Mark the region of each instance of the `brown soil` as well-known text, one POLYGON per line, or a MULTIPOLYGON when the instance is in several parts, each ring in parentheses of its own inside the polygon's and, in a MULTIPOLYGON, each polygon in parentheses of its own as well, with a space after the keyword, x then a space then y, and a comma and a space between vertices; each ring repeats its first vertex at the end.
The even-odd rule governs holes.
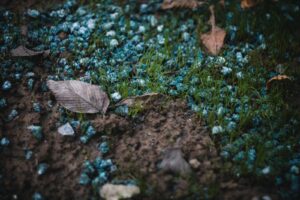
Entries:
MULTIPOLYGON (((107 158, 112 158, 118 167, 118 172, 112 177, 118 179, 137 179, 143 194, 136 199, 197 199, 193 194, 203 197, 205 187, 215 188, 221 199, 250 199, 255 196, 266 194, 258 188, 254 188, 246 182, 242 183, 234 180, 228 180, 220 176, 221 164, 215 146, 202 122, 187 106, 183 101, 175 101, 160 97, 150 104, 134 119, 125 118, 109 112, 106 116, 94 115, 89 117, 93 125, 99 134, 86 145, 79 142, 80 132, 76 132, 76 137, 62 137, 57 131, 60 115, 57 104, 52 108, 47 107, 47 101, 53 98, 49 92, 45 93, 40 92, 41 81, 37 81, 34 89, 31 93, 26 87, 26 79, 10 92, 0 95, 8 98, 9 106, 0 115, 2 119, 0 123, 0 137, 8 137, 11 144, 0 152, 0 158, 2 181, 0 193, 0 199, 31 199, 34 192, 40 192, 47 199, 87 199, 98 194, 89 186, 81 186, 78 182, 84 160, 91 160, 102 154, 96 148, 104 133, 111 146, 111 150, 107 158), (173 147, 181 149, 187 162, 194 162, 191 176, 181 176, 162 171, 158 167, 164 151, 173 147), (38 142, 26 128, 31 124, 42 125, 44 138, 42 142, 38 142), (45 175, 38 176, 36 167, 41 161, 50 165, 45 175), (18 110, 19 116, 10 122, 3 121, 13 107, 18 110), (41 113, 35 113, 32 108, 32 102, 39 102, 43 108, 41 113), (25 160, 24 149, 31 149, 34 153, 31 160, 25 160)), ((45 74, 38 67, 35 74, 45 74)), ((43 80, 46 76, 39 76, 35 80, 43 80)))

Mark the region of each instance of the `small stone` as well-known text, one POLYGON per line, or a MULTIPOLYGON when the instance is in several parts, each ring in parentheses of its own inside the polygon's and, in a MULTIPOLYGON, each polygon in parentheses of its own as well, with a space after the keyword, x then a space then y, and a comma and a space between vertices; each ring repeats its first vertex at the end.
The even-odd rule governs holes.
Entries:
POLYGON ((152 27, 153 27, 157 25, 158 21, 154 15, 153 14, 150 18, 150 23, 152 27))
POLYGON ((86 173, 83 173, 80 175, 79 184, 84 185, 88 185, 90 182, 91 181, 89 177, 86 173))
POLYGON ((30 78, 27 83, 28 89, 31 90, 33 89, 34 81, 34 79, 30 78))
POLYGON ((117 13, 112 13, 110 16, 111 19, 114 20, 118 18, 119 14, 120 13, 115 12, 117 13))
POLYGON ((146 30, 144 26, 139 26, 138 32, 140 33, 144 33, 146 30))
POLYGON ((101 153, 105 154, 108 153, 109 149, 108 143, 107 142, 103 142, 99 145, 98 149, 99 149, 101 153))
POLYGON ((42 128, 41 126, 31 125, 32 126, 28 126, 27 129, 29 129, 34 137, 39 141, 41 141, 43 136, 42 133, 42 128))
POLYGON ((166 149, 164 153, 163 159, 159 165, 158 167, 164 171, 168 171, 179 174, 183 176, 188 175, 191 171, 191 169, 189 165, 183 157, 183 153, 182 153, 181 149, 177 148, 169 148, 171 149, 166 149))
POLYGON ((201 163, 196 159, 191 159, 189 162, 189 163, 191 166, 191 167, 195 169, 199 168, 199 167, 201 163))
POLYGON ((11 143, 10 142, 6 137, 3 137, 0 142, 0 145, 3 146, 7 146, 11 143))
POLYGON ((3 91, 7 91, 11 89, 12 85, 10 81, 5 81, 2 85, 2 89, 3 91))
POLYGON ((33 152, 31 150, 25 149, 24 151, 26 160, 30 160, 32 158, 33 152))
POLYGON ((273 199, 269 196, 267 195, 263 195, 265 196, 262 196, 262 200, 271 200, 273 199))
POLYGON ((74 136, 74 132, 75 133, 71 125, 69 124, 71 123, 67 123, 63 125, 58 128, 58 131, 61 135, 66 136, 74 136))
POLYGON ((135 195, 139 194, 140 192, 140 190, 138 186, 132 185, 119 185, 109 184, 110 183, 106 184, 100 189, 100 196, 105 199, 108 200, 117 200, 126 198, 131 198, 135 195))
POLYGON ((10 121, 17 117, 18 115, 18 114, 17 110, 13 109, 8 116, 8 121, 10 121))
POLYGON ((119 45, 119 43, 116 39, 112 39, 110 42, 110 47, 114 48, 115 47, 119 45))
POLYGON ((236 76, 238 79, 242 79, 243 77, 243 73, 242 72, 238 72, 237 71, 236 76))
POLYGON ((165 43, 165 38, 161 35, 157 35, 157 39, 159 44, 161 44, 161 45, 165 43))
POLYGON ((127 105, 121 105, 123 106, 118 106, 115 110, 116 113, 121 115, 122 116, 127 116, 129 113, 129 109, 127 105))
POLYGON ((112 30, 110 32, 109 30, 106 34, 106 36, 114 37, 116 34, 116 32, 112 30))
POLYGON ((45 174, 49 166, 48 164, 44 163, 40 163, 37 168, 37 173, 38 175, 42 175, 45 174))
POLYGON ((222 107, 219 107, 217 111, 217 115, 222 116, 225 112, 225 111, 224 107, 220 106, 222 107))
POLYGON ((113 92, 115 93, 111 94, 111 97, 115 102, 120 100, 122 98, 120 93, 118 92, 113 92))
POLYGON ((187 42, 190 40, 190 34, 186 32, 185 31, 182 35, 183 40, 187 42))
POLYGON ((159 25, 158 27, 157 25, 157 30, 158 32, 162 32, 163 31, 164 25, 159 25))
POLYGON ((271 171, 269 166, 265 167, 263 170, 262 168, 262 173, 266 175, 270 173, 270 171, 271 171))
POLYGON ((35 18, 39 16, 40 14, 41 13, 37 10, 33 9, 28 9, 27 12, 28 16, 35 18))
POLYGON ((0 109, 6 107, 7 105, 6 99, 2 98, 0 98, 0 109))
POLYGON ((37 192, 35 192, 32 197, 32 200, 43 200, 43 198, 41 194, 37 192))
POLYGON ((88 126, 86 133, 87 136, 90 137, 94 136, 96 133, 96 132, 93 126, 89 125, 91 126, 88 126))
POLYGON ((222 67, 221 73, 224 75, 227 75, 231 73, 232 71, 232 69, 227 67, 222 67))
POLYGON ((87 27, 91 30, 95 28, 95 24, 96 20, 94 19, 89 19, 87 23, 87 27))
POLYGON ((236 124, 234 121, 230 121, 227 126, 227 130, 230 131, 231 131, 235 130, 237 125, 236 124))
POLYGON ((146 13, 148 10, 148 5, 146 4, 141 4, 140 7, 140 12, 142 13, 146 13))
POLYGON ((298 174, 299 174, 299 168, 295 165, 293 165, 290 169, 291 173, 298 174))
POLYGON ((216 134, 221 133, 225 130, 221 127, 223 126, 214 126, 212 129, 212 134, 216 134))
POLYGON ((80 141, 85 144, 89 141, 89 137, 85 135, 80 137, 80 141))
POLYGON ((39 103, 33 103, 33 110, 38 113, 42 112, 41 111, 41 107, 39 103))

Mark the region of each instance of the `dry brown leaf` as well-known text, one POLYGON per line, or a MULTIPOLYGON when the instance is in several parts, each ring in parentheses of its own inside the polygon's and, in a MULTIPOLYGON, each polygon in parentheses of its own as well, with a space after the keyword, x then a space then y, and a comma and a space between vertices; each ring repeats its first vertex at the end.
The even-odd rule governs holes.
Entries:
POLYGON ((100 112, 105 114, 109 105, 109 99, 106 93, 99 88, 99 86, 93 85, 83 82, 75 80, 63 81, 58 81, 48 80, 47 85, 54 94, 56 98, 57 102, 67 109, 73 112, 82 113, 96 113, 100 112))
POLYGON ((43 54, 45 56, 49 55, 50 51, 51 50, 37 51, 33 51, 29 49, 24 46, 20 45, 22 46, 20 46, 15 49, 11 50, 11 55, 14 57, 29 57, 43 54))
POLYGON ((218 54, 223 46, 225 37, 226 36, 226 32, 215 24, 215 20, 214 7, 212 6, 210 7, 211 15, 210 19, 209 21, 211 25, 211 31, 205 34, 202 34, 201 37, 202 42, 211 54, 216 55, 218 54))
POLYGON ((185 8, 194 9, 202 5, 203 4, 205 3, 200 1, 194 0, 164 0, 162 4, 161 3, 161 8, 164 9, 181 8, 185 8))
POLYGON ((292 80, 291 79, 289 76, 285 75, 278 75, 274 77, 273 77, 267 81, 266 87, 268 91, 269 90, 271 86, 271 83, 274 81, 288 80, 292 80))
POLYGON ((134 106, 136 102, 143 102, 143 104, 147 104, 154 100, 160 95, 162 94, 156 93, 149 93, 147 94, 146 94, 139 96, 130 97, 123 100, 116 104, 116 106, 128 105, 126 106, 130 107, 134 106))
POLYGON ((256 5, 259 1, 260 0, 242 0, 241 3, 241 8, 245 9, 250 8, 256 5))

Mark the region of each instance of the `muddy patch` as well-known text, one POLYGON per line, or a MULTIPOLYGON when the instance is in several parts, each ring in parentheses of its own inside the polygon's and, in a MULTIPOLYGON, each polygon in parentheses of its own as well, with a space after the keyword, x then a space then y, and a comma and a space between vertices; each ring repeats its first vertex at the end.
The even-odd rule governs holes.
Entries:
POLYGON ((197 177, 197 181, 201 184, 208 185, 212 183, 216 180, 216 172, 219 167, 219 159, 213 143, 209 136, 208 132, 199 118, 193 113, 189 111, 185 103, 181 101, 172 101, 164 104, 163 101, 156 101, 149 111, 140 117, 140 123, 137 123, 131 133, 122 135, 115 145, 114 157, 122 173, 135 176, 138 175, 145 180, 147 188, 156 190, 161 198, 164 197, 182 198, 188 194, 188 177, 182 178, 177 174, 164 172, 159 166, 166 152, 173 148, 181 149, 184 158, 192 167, 192 174, 197 177))

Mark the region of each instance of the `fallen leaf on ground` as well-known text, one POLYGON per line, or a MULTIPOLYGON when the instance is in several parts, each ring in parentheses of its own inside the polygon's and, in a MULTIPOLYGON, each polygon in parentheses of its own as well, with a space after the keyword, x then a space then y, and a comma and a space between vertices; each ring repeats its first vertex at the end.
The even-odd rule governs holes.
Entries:
POLYGON ((256 5, 259 1, 257 0, 242 0, 241 3, 241 8, 245 9, 250 8, 256 5))
POLYGON ((109 105, 109 99, 106 93, 100 89, 100 87, 96 85, 92 85, 87 83, 75 80, 63 81, 58 81, 48 80, 47 85, 54 94, 58 102, 64 107, 69 110, 73 112, 82 113, 96 113, 100 112, 105 114, 109 105))
POLYGON ((203 4, 205 3, 200 1, 194 0, 164 0, 162 4, 161 3, 161 8, 164 9, 181 8, 185 8, 194 9, 202 5, 203 4))
POLYGON ((100 190, 100 196, 105 199, 108 200, 112 200, 127 199, 132 197, 135 195, 140 193, 140 188, 134 185, 120 185, 108 184, 110 183, 103 185, 100 190))
POLYGON ((117 104, 115 105, 117 106, 128 105, 126 106, 130 107, 134 106, 136 102, 142 102, 142 103, 147 105, 148 104, 152 101, 156 99, 159 95, 162 95, 159 93, 149 93, 147 94, 146 94, 139 96, 130 97, 125 99, 121 101, 117 104))
POLYGON ((202 33, 201 38, 202 42, 211 54, 216 55, 218 54, 223 46, 225 37, 226 36, 226 32, 215 24, 215 19, 214 8, 212 5, 210 8, 211 14, 211 16, 209 21, 211 25, 211 30, 209 33, 203 34, 202 33))
POLYGON ((24 46, 20 45, 22 46, 20 46, 15 49, 11 50, 11 55, 14 57, 27 57, 39 55, 43 54, 45 56, 49 55, 50 51, 50 50, 37 51, 33 51, 29 49, 24 46))
POLYGON ((267 90, 269 90, 271 86, 271 83, 274 81, 288 80, 292 80, 291 79, 289 76, 285 75, 279 75, 275 76, 268 80, 266 86, 267 90))
POLYGON ((185 159, 183 158, 183 154, 180 148, 170 148, 165 151, 164 154, 162 162, 159 164, 159 168, 163 170, 164 171, 169 171, 175 173, 177 173, 184 176, 189 174, 191 171, 191 169, 189 165, 185 159))

